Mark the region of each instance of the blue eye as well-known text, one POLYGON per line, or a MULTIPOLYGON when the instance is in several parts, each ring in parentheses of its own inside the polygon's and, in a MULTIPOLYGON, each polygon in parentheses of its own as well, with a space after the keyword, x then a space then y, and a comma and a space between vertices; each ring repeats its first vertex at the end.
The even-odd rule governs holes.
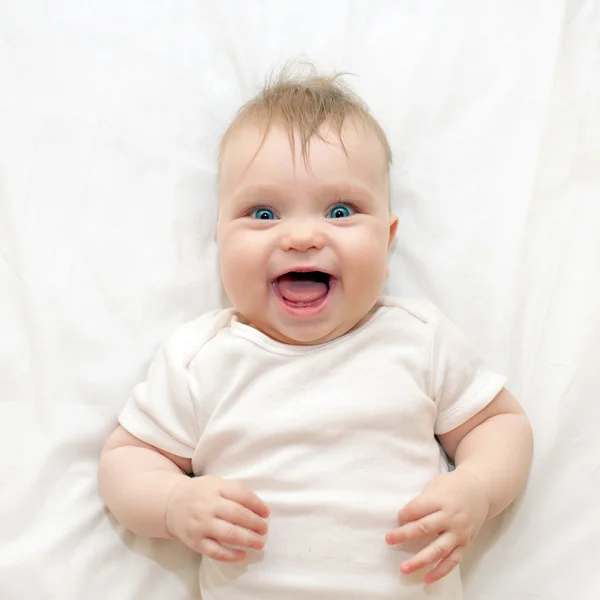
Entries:
POLYGON ((263 208, 259 208, 254 210, 250 213, 250 216, 256 219, 263 220, 274 220, 277 218, 274 213, 271 209, 263 208))
POLYGON ((350 216, 355 213, 355 210, 351 207, 345 204, 336 204, 328 210, 327 218, 334 219, 346 218, 350 216))

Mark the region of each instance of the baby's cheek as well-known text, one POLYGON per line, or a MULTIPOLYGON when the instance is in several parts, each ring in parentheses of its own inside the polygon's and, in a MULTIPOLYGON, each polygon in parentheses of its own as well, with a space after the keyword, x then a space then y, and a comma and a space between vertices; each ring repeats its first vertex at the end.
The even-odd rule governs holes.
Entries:
POLYGON ((369 276, 368 278, 374 277, 375 279, 385 272, 386 264, 386 254, 385 249, 377 240, 367 239, 362 243, 358 243, 352 251, 352 255, 348 257, 351 267, 357 271, 361 271, 363 276, 369 276))
POLYGON ((386 278, 386 263, 375 247, 364 247, 361 251, 355 253, 349 260, 350 268, 345 277, 345 290, 354 298, 356 303, 361 306, 364 305, 368 310, 381 294, 386 278))
POLYGON ((255 256, 257 249, 257 245, 252 240, 251 236, 245 235, 240 233, 226 239, 220 248, 222 269, 229 274, 234 274, 238 276, 242 276, 248 268, 256 264, 255 256))
POLYGON ((248 260, 248 254, 232 252, 231 250, 221 253, 221 276, 223 284, 228 295, 233 302, 237 304, 241 295, 243 298, 243 291, 246 286, 250 274, 248 270, 251 264, 248 260))

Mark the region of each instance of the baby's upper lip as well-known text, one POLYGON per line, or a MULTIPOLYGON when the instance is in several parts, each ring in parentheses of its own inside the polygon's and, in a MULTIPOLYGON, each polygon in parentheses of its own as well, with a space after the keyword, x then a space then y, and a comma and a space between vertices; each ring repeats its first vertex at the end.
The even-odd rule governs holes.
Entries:
POLYGON ((334 273, 330 269, 319 266, 312 265, 308 266, 302 265, 304 266, 295 266, 281 271, 277 273, 273 279, 276 280, 281 277, 289 273, 296 272, 304 273, 311 272, 321 272, 326 274, 332 277, 336 277, 334 273))

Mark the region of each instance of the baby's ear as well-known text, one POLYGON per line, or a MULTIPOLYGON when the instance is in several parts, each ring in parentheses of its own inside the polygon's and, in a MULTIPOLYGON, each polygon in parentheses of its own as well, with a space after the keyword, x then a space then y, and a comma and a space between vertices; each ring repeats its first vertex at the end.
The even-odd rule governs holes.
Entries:
POLYGON ((394 215, 390 215, 389 237, 388 244, 388 250, 390 249, 396 235, 398 223, 398 217, 394 215))

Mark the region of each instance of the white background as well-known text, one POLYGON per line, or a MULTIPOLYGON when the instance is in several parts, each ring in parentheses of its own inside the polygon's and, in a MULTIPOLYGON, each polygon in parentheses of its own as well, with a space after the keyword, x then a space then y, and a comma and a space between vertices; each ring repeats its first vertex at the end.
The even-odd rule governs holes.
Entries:
POLYGON ((391 259, 390 292, 429 297, 469 334, 493 367, 509 374, 509 387, 527 408, 536 432, 536 455, 529 486, 515 508, 488 525, 465 564, 466 600, 599 600, 598 539, 600 535, 600 443, 596 434, 600 413, 600 0, 311 1, 91 0, 0 0, 0 599, 152 600, 197 598, 197 559, 175 543, 149 542, 122 531, 104 511, 95 488, 95 472, 100 448, 132 386, 141 379, 158 344, 180 323, 221 302, 213 228, 216 213, 215 156, 219 136, 238 106, 253 94, 269 69, 302 54, 325 68, 353 72, 348 81, 362 94, 388 133, 394 151, 393 204, 400 218, 399 238, 391 259))

